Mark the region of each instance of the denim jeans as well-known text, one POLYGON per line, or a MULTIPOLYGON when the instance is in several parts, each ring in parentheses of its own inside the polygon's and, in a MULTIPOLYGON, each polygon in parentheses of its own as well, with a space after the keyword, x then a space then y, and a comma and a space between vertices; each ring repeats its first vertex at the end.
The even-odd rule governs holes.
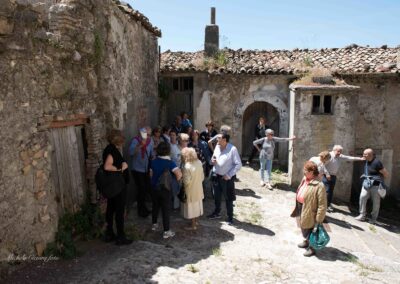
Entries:
POLYGON ((333 196, 333 192, 335 187, 336 181, 336 177, 335 175, 331 175, 331 179, 329 180, 327 179, 325 175, 323 175, 322 180, 323 183, 325 187, 327 195, 327 205, 330 206, 332 202, 333 196))
POLYGON ((261 180, 265 182, 270 182, 271 178, 272 164, 272 160, 269 160, 265 158, 260 158, 260 172, 261 180), (266 177, 265 174, 265 170, 266 172, 266 177))
POLYGON ((214 213, 219 214, 220 214, 221 210, 221 206, 222 194, 223 194, 226 202, 226 206, 228 218, 230 220, 234 219, 233 218, 233 202, 235 198, 234 197, 234 181, 232 177, 230 180, 224 180, 222 176, 217 175, 213 182, 214 195, 215 203, 215 208, 214 213))

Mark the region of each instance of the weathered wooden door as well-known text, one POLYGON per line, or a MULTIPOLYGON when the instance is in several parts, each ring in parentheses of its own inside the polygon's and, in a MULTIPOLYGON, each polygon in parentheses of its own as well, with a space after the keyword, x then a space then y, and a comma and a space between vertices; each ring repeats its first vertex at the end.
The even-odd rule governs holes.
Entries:
POLYGON ((52 144, 54 148, 53 159, 52 161, 53 167, 56 197, 59 204, 59 208, 63 211, 76 212, 85 199, 87 187, 85 175, 84 151, 82 137, 82 126, 69 126, 71 127, 56 128, 51 130, 52 144))
POLYGON ((169 94, 167 105, 167 125, 173 122, 176 115, 179 115, 183 110, 189 114, 191 121, 193 121, 192 117, 193 113, 193 77, 178 77, 176 78, 171 78, 168 83, 170 87, 171 91, 169 94))
MULTIPOLYGON (((266 119, 266 124, 274 130, 275 136, 279 136, 279 114, 275 108, 271 105, 265 102, 253 102, 245 111, 243 117, 242 145, 242 156, 247 158, 250 154, 252 149, 252 143, 255 138, 255 127, 258 123, 259 117, 263 115, 266 119)), ((277 158, 279 144, 276 142, 275 154, 275 158, 277 158)))

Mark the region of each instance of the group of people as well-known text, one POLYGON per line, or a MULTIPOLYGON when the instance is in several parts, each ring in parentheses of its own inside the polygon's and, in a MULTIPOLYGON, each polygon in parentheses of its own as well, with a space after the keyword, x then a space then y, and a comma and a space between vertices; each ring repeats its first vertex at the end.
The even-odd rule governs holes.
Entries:
MULTIPOLYGON (((148 127, 140 128, 139 135, 133 138, 129 145, 130 167, 121 154, 125 141, 121 131, 113 130, 109 137, 109 144, 104 151, 103 156, 104 169, 108 171, 119 171, 129 183, 129 168, 137 189, 137 207, 139 216, 144 217, 152 214, 152 230, 158 230, 158 216, 161 209, 163 224, 163 238, 172 238, 175 234, 170 228, 170 209, 180 207, 183 218, 191 220, 186 229, 195 230, 199 227, 198 218, 203 215, 204 179, 209 176, 212 182, 215 207, 212 213, 208 215, 209 220, 221 218, 221 206, 222 196, 225 197, 228 224, 233 225, 233 203, 236 199, 234 181, 242 163, 237 149, 230 141, 230 126, 222 125, 218 134, 212 121, 206 122, 206 130, 200 132, 193 127, 185 112, 181 114, 170 127, 156 127, 152 130, 148 127), (160 186, 160 180, 170 174, 171 186, 160 186), (146 200, 147 195, 151 195, 152 209, 147 209, 146 200), (184 192, 185 200, 177 198, 184 192)), ((343 146, 335 145, 331 151, 323 151, 305 163, 303 169, 304 176, 296 192, 296 205, 291 216, 298 217, 304 240, 298 247, 306 248, 305 256, 315 255, 315 250, 309 245, 308 238, 314 227, 324 221, 326 213, 334 211, 331 205, 338 172, 342 161, 365 161, 364 175, 373 181, 367 187, 364 183, 360 195, 360 214, 356 219, 362 221, 366 221, 366 208, 367 200, 372 197, 373 206, 371 223, 375 223, 379 213, 380 201, 378 189, 384 185, 383 179, 388 177, 388 173, 371 149, 364 150, 363 157, 355 157, 343 155, 343 146)), ((260 185, 272 189, 271 176, 272 163, 274 155, 275 143, 296 140, 295 136, 287 138, 275 137, 273 130, 266 126, 265 117, 259 119, 258 138, 253 141, 254 149, 259 152, 260 164, 260 185)), ((116 196, 108 199, 106 215, 107 227, 105 237, 105 241, 115 241, 119 245, 128 244, 132 241, 126 238, 124 232, 124 216, 126 193, 126 188, 116 196), (113 230, 113 218, 114 214, 117 227, 117 236, 113 230)))
MULTIPOLYGON (((371 198, 373 205, 370 222, 375 224, 379 213, 381 197, 378 192, 379 187, 385 187, 384 178, 388 177, 388 173, 379 160, 375 156, 373 150, 369 148, 364 150, 363 157, 357 157, 342 155, 343 147, 340 145, 335 145, 331 151, 324 151, 315 156, 310 158, 304 165, 303 171, 304 176, 296 192, 296 205, 291 216, 299 218, 299 223, 304 238, 303 242, 298 245, 301 248, 306 248, 305 256, 311 256, 315 254, 315 250, 309 245, 308 239, 313 229, 317 224, 321 224, 325 219, 326 212, 333 213, 332 201, 337 175, 342 161, 365 161, 364 167, 363 178, 372 180, 369 184, 363 183, 359 201, 359 207, 360 215, 354 219, 361 221, 366 221, 366 208, 368 199, 371 198)), ((274 157, 275 143, 296 140, 295 136, 287 138, 274 137, 274 132, 267 124, 265 117, 261 116, 255 128, 254 135, 253 147, 247 163, 249 165, 252 161, 256 152, 259 151, 260 173, 260 185, 272 189, 271 176, 272 163, 274 157)))
MULTIPOLYGON (((145 218, 152 214, 152 230, 156 231, 159 227, 158 222, 159 210, 162 214, 163 232, 163 238, 172 238, 175 234, 170 228, 170 213, 172 208, 176 209, 181 208, 182 217, 191 221, 185 229, 195 230, 199 227, 198 217, 203 216, 204 182, 205 177, 212 176, 213 191, 215 199, 215 210, 209 215, 210 219, 220 218, 221 204, 222 195, 224 194, 228 213, 228 223, 233 224, 233 203, 235 199, 234 180, 236 173, 241 168, 241 160, 236 147, 229 143, 229 127, 222 126, 218 135, 211 120, 206 123, 206 129, 201 132, 193 128, 191 123, 186 113, 181 113, 170 127, 143 127, 139 129, 139 134, 132 139, 129 145, 130 164, 122 157, 122 148, 125 143, 125 139, 121 131, 113 129, 108 137, 109 144, 103 152, 104 171, 121 172, 128 184, 130 175, 132 177, 137 189, 137 212, 139 216, 145 218), (160 180, 164 179, 165 175, 169 176, 171 186, 160 185, 160 180), (151 196, 152 206, 150 210, 146 204, 147 198, 151 196)), ((118 195, 107 199, 106 219, 107 227, 105 234, 105 242, 115 241, 117 245, 131 244, 131 240, 127 239, 124 232, 124 212, 126 203, 127 185, 118 195), (114 216, 117 229, 117 235, 113 230, 114 216)))
POLYGON ((337 179, 337 175, 342 161, 364 161, 364 180, 367 178, 373 182, 367 186, 363 181, 359 202, 359 209, 360 215, 354 218, 359 221, 366 221, 366 209, 368 198, 372 198, 373 207, 371 215, 370 223, 375 224, 379 213, 381 197, 378 192, 379 187, 385 187, 384 178, 388 178, 388 173, 381 162, 375 156, 373 150, 369 148, 364 150, 362 157, 357 157, 342 155, 343 147, 339 145, 335 145, 331 152, 327 151, 323 151, 317 156, 312 158, 304 164, 303 172, 304 176, 296 192, 296 205, 291 215, 293 217, 298 217, 301 230, 304 239, 302 243, 298 244, 298 248, 306 248, 305 256, 311 256, 316 253, 315 249, 311 247, 308 240, 312 231, 319 223, 321 226, 324 221, 327 212, 333 212, 332 202, 334 189, 337 179))

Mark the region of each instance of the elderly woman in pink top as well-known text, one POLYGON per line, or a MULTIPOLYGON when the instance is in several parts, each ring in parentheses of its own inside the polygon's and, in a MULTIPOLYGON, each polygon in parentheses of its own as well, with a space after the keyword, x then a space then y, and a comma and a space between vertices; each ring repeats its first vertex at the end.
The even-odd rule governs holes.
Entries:
POLYGON ((291 217, 300 217, 299 223, 302 233, 304 239, 302 243, 298 244, 298 248, 306 248, 305 256, 309 257, 315 254, 315 250, 309 245, 309 237, 313 229, 316 224, 322 224, 326 214, 327 204, 327 198, 325 188, 322 182, 319 181, 318 177, 319 173, 317 165, 311 161, 307 161, 304 165, 304 176, 299 187, 298 188, 296 194, 296 206, 291 215, 291 217))

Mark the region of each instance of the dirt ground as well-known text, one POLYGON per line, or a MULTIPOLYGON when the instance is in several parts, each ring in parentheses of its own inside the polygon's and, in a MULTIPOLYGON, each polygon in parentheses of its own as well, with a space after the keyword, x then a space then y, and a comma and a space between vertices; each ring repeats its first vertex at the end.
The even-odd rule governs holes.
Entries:
MULTIPOLYGON (((331 242, 315 256, 307 258, 302 255, 305 250, 297 248, 297 244, 303 239, 294 219, 289 217, 294 204, 295 193, 289 188, 284 174, 274 174, 275 187, 272 191, 260 186, 258 172, 250 167, 243 167, 238 176, 240 181, 236 183, 237 191, 237 199, 234 209, 235 219, 234 226, 229 226, 223 219, 208 220, 203 216, 200 220, 200 228, 196 231, 188 231, 183 228, 189 223, 182 218, 179 212, 174 212, 171 221, 171 227, 176 233, 175 238, 164 240, 161 231, 151 232, 151 218, 140 219, 136 216, 134 208, 128 215, 127 233, 139 239, 129 246, 118 247, 113 244, 106 244, 98 240, 78 244, 83 255, 75 259, 44 262, 35 261, 13 266, 3 283, 251 283, 400 283, 400 228, 395 221, 383 218, 375 225, 354 220, 355 213, 344 205, 334 205, 335 212, 328 214, 331 242)), ((213 201, 209 196, 204 203, 205 216, 213 211, 213 201)))

